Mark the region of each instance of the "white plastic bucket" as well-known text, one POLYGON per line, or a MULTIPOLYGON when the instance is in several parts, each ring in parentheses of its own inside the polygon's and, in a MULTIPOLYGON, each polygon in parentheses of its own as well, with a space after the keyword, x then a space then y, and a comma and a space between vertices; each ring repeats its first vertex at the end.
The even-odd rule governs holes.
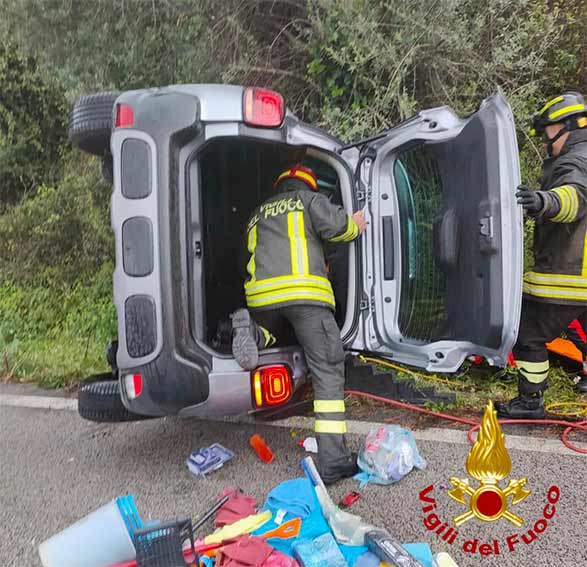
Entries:
POLYGON ((142 523, 134 505, 133 497, 129 496, 114 500, 91 513, 82 519, 42 543, 39 547, 39 552, 43 567, 104 567, 118 563, 133 560, 136 554, 130 530, 141 528, 142 523))

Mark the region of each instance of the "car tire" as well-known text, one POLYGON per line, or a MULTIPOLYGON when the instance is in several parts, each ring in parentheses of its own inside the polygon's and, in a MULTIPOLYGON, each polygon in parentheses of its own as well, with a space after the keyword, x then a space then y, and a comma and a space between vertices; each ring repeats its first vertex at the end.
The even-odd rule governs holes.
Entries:
POLYGON ((122 402, 120 394, 120 389, 118 381, 102 381, 98 382, 84 383, 80 388, 78 394, 78 411, 81 417, 87 420, 104 423, 137 421, 147 419, 151 417, 133 413, 126 408, 122 402))
POLYGON ((68 133, 70 142, 75 146, 85 152, 102 157, 110 150, 110 137, 112 129, 112 117, 114 104, 120 93, 116 92, 104 92, 90 95, 82 96, 75 105, 70 115, 68 133))

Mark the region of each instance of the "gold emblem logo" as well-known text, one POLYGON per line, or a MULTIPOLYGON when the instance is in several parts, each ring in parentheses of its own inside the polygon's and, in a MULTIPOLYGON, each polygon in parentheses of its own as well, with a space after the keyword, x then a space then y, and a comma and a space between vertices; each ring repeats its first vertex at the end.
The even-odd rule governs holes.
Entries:
POLYGON ((532 491, 524 489, 529 479, 525 478, 515 480, 511 479, 505 489, 500 488, 499 483, 511 473, 511 460, 505 445, 505 436, 497 419, 497 414, 492 401, 489 401, 484 413, 477 440, 471 449, 467 458, 466 468, 470 476, 479 481, 480 485, 476 488, 470 485, 468 478, 462 479, 453 477, 449 480, 454 487, 448 492, 449 496, 458 502, 469 506, 470 510, 454 518, 454 522, 457 527, 474 517, 485 522, 493 522, 503 517, 516 526, 521 527, 524 522, 522 518, 508 510, 509 504, 514 505, 522 501, 530 495, 532 491), (464 498, 467 494, 469 501, 464 498), (509 503, 509 496, 513 497, 509 503))

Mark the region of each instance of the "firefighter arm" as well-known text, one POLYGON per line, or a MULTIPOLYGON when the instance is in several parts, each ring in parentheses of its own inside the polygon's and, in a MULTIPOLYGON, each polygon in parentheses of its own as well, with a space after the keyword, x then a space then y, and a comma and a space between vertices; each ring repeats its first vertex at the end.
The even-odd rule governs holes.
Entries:
POLYGON ((553 186, 550 190, 544 192, 545 197, 544 217, 552 222, 563 223, 571 223, 581 219, 587 214, 587 160, 563 159, 555 171, 553 186))
POLYGON ((583 217, 587 211, 587 192, 585 188, 577 184, 569 184, 556 187, 548 191, 544 192, 545 205, 543 209, 543 217, 548 219, 552 222, 563 223, 571 223, 576 221, 583 217))
POLYGON ((359 228, 351 215, 348 215, 341 206, 333 205, 324 195, 318 194, 314 195, 308 206, 308 212, 313 226, 322 240, 333 242, 348 242, 354 240, 359 234, 359 228))

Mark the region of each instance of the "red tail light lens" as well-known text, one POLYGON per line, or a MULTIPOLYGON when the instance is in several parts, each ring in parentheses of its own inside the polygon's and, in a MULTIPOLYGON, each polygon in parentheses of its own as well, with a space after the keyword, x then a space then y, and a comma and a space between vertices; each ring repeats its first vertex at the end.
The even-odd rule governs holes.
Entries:
POLYGON ((291 376, 288 367, 281 365, 261 367, 252 373, 252 385, 254 402, 257 407, 272 406, 283 404, 291 398, 292 393, 291 376))
POLYGON ((125 390, 127 395, 129 399, 134 399, 139 397, 142 392, 143 388, 143 378, 141 374, 129 374, 125 376, 125 390))
POLYGON ((284 104, 283 97, 278 93, 270 90, 254 88, 246 88, 244 94, 244 120, 247 125, 265 127, 277 127, 282 123, 284 116, 284 104))
POLYGON ((115 125, 117 128, 122 127, 129 127, 133 126, 134 122, 134 112, 133 108, 129 105, 123 104, 116 104, 116 116, 115 125))

